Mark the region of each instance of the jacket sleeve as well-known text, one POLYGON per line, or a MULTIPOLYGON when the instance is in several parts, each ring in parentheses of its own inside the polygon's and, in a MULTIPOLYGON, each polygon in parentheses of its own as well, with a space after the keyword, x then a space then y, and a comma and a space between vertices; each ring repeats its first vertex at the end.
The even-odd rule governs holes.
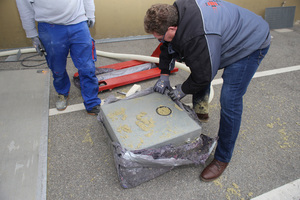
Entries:
POLYGON ((173 56, 172 55, 168 53, 168 42, 167 44, 166 42, 162 44, 160 48, 161 52, 159 58, 159 69, 161 70, 161 74, 170 74, 169 65, 171 61, 173 56))
POLYGON ((87 18, 92 19, 96 18, 95 17, 95 7, 94 0, 83 0, 84 6, 84 7, 86 14, 87 18))
POLYGON ((17 5, 22 23, 23 29, 25 30, 27 38, 30 38, 38 36, 38 33, 35 24, 35 13, 30 0, 16 0, 17 5))
POLYGON ((184 49, 185 61, 186 65, 190 68, 191 72, 190 76, 187 79, 182 85, 182 91, 187 94, 194 94, 206 88, 210 83, 212 79, 212 62, 209 50, 209 47, 205 36, 203 35, 204 36, 199 36, 193 39, 186 43, 183 49, 184 49))

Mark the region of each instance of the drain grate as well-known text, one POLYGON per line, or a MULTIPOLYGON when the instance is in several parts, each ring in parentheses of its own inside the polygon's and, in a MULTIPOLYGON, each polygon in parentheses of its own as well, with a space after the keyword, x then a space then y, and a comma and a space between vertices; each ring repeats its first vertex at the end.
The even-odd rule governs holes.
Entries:
POLYGON ((294 19, 295 15, 295 11, 296 7, 294 6, 290 6, 288 7, 274 7, 266 8, 265 13, 265 20, 269 23, 270 29, 275 29, 288 28, 293 27, 294 19))

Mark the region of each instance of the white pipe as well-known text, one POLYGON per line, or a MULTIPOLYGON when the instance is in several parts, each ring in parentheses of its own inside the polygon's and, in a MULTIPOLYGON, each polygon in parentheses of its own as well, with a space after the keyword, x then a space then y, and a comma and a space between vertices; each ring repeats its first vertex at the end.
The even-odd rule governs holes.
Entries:
MULTIPOLYGON (((110 58, 121 59, 137 60, 142 61, 154 63, 159 63, 159 58, 150 56, 144 56, 132 54, 122 54, 105 52, 97 50, 97 52, 96 50, 97 55, 110 58)), ((177 62, 175 62, 175 67, 176 67, 187 72, 191 73, 190 69, 184 64, 177 62)), ((209 104, 212 100, 214 96, 214 90, 212 85, 211 83, 210 89, 210 93, 208 102, 209 104)))
POLYGON ((23 49, 12 50, 4 51, 0 51, 0 57, 3 56, 7 56, 17 54, 19 51, 20 50, 22 54, 23 53, 32 53, 36 52, 36 49, 34 48, 26 48, 28 49, 23 49))
MULTIPOLYGON (((137 60, 142 61, 155 63, 159 63, 159 58, 150 56, 137 55, 133 54, 123 54, 106 52, 97 50, 96 53, 96 54, 100 56, 118 59, 122 59, 137 60)), ((0 56, 6 56, 13 55, 18 53, 19 49, 17 50, 12 50, 0 52, 0 56)), ((176 62, 175 61, 175 66, 181 69, 190 73, 190 69, 184 64, 176 62)), ((26 49, 20 49, 21 51, 21 53, 32 53, 36 52, 36 49, 34 48, 30 48, 26 49)))
MULTIPOLYGON (((150 56, 137 55, 133 54, 123 54, 106 52, 97 50, 96 53, 97 55, 110 58, 121 59, 137 60, 142 61, 155 63, 159 63, 159 58, 150 56)), ((0 52, 0 57, 3 56, 7 56, 17 54, 19 50, 20 50, 22 54, 25 53, 32 53, 36 52, 36 49, 34 48, 26 48, 28 49, 23 49, 11 50, 0 52)), ((181 69, 190 73, 190 69, 184 64, 176 62, 175 61, 175 66, 181 69)))
MULTIPOLYGON (((97 52, 96 50, 97 55, 110 58, 121 59, 137 60, 142 61, 154 63, 159 63, 159 58, 157 57, 147 56, 132 54, 123 54, 113 53, 105 52, 97 50, 97 52)), ((175 66, 181 69, 190 73, 191 72, 189 68, 184 64, 177 62, 175 62, 175 66)))
MULTIPOLYGON (((140 61, 155 63, 159 63, 159 58, 157 57, 147 56, 132 54, 123 54, 106 52, 97 50, 96 53, 98 55, 104 57, 119 59, 139 60, 140 61)), ((177 62, 175 62, 175 67, 176 67, 187 72, 191 73, 190 69, 184 64, 177 62)), ((19 50, 8 50, 10 51, 6 51, 0 52, 0 57, 3 56, 7 56, 17 54, 19 50)), ((32 53, 36 52, 36 49, 34 48, 30 48, 26 49, 20 49, 21 51, 21 53, 32 53)), ((211 90, 209 98, 209 101, 210 103, 214 95, 214 91, 212 85, 211 86, 211 90)))

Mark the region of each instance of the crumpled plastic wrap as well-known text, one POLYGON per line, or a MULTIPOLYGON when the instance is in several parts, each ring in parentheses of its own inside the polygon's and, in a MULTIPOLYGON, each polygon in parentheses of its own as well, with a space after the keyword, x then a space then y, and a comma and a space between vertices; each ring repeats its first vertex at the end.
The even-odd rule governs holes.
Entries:
MULTIPOLYGON (((98 80, 99 81, 103 81, 109 79, 118 77, 126 75, 131 74, 142 71, 148 70, 157 67, 155 63, 145 63, 140 65, 139 65, 122 69, 118 70, 112 69, 114 68, 95 68, 95 74, 98 80)), ((74 84, 76 87, 80 89, 81 88, 80 84, 80 80, 79 76, 75 77, 75 75, 73 78, 74 84)))
POLYGON ((97 73, 97 71, 96 70, 96 75, 98 79, 98 81, 102 81, 105 80, 122 76, 135 73, 138 72, 148 70, 157 67, 154 63, 146 63, 144 64, 143 64, 135 66, 122 69, 110 71, 111 72, 101 73, 97 73))
MULTIPOLYGON (((130 151, 122 147, 118 142, 110 141, 112 147, 115 165, 120 183, 123 188, 132 188, 161 175, 169 171, 178 166, 194 164, 204 164, 208 158, 216 144, 217 138, 211 138, 203 134, 199 133, 199 137, 195 140, 179 146, 167 145, 161 147, 150 149, 132 150, 130 151)), ((152 87, 138 92, 124 99, 118 99, 112 95, 105 100, 105 104, 109 104, 118 101, 123 101, 147 95, 154 92, 152 87)), ((201 125, 201 123, 193 109, 177 100, 176 104, 187 112, 191 118, 201 125)), ((99 113, 98 120, 103 123, 103 117, 99 113)))

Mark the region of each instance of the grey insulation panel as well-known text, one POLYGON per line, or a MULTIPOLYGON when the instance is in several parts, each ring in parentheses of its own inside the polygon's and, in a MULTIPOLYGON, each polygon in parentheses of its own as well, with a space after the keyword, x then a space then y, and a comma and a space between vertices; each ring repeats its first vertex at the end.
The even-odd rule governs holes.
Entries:
POLYGON ((157 93, 150 93, 152 94, 128 100, 123 100, 101 106, 101 114, 103 117, 103 123, 107 130, 109 135, 113 141, 119 142, 121 146, 129 150, 134 150, 161 147, 161 146, 171 144, 176 146, 195 139, 201 134, 201 126, 188 116, 188 114, 175 104, 168 96, 157 93))

